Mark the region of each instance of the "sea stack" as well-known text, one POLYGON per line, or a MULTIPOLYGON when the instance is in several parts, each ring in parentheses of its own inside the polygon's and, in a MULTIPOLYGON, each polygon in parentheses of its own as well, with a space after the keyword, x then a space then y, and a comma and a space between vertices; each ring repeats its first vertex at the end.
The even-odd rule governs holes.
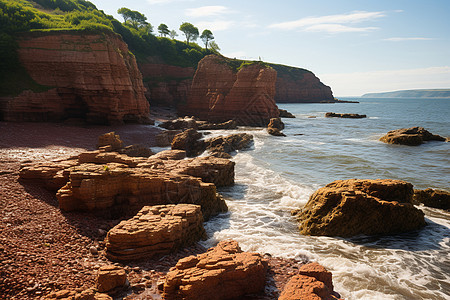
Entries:
POLYGON ((237 68, 233 65, 236 61, 217 55, 208 55, 199 62, 193 81, 186 106, 180 107, 181 114, 194 115, 202 119, 214 122, 224 122, 232 119, 236 121, 237 125, 266 127, 271 118, 279 117, 279 112, 274 100, 277 72, 273 69, 260 62, 243 63, 237 68))

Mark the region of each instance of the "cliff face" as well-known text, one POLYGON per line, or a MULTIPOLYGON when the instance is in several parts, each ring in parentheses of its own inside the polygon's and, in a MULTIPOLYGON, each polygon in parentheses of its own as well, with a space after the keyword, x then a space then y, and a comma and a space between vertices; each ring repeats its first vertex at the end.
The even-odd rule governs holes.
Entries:
POLYGON ((146 62, 139 63, 139 68, 144 78, 144 85, 147 90, 146 95, 152 105, 167 106, 177 107, 179 103, 186 103, 189 91, 195 71, 193 67, 182 67, 165 64, 156 59, 149 57, 146 62))
POLYGON ((278 103, 293 103, 316 102, 322 102, 335 101, 330 87, 325 85, 311 72, 303 69, 280 65, 271 65, 277 72, 277 76, 275 100, 278 103))
POLYGON ((22 92, 19 96, 2 100, 3 119, 7 121, 44 121, 63 120, 69 118, 82 118, 91 123, 113 123, 127 121, 145 121, 149 114, 149 104, 144 95, 145 89, 142 82, 142 76, 137 66, 134 56, 129 53, 127 46, 119 36, 111 34, 101 34, 60 31, 58 32, 43 32, 29 33, 18 38, 20 60, 32 78, 40 85, 51 87, 47 91, 38 93, 27 91, 22 92))
POLYGON ((275 85, 277 74, 275 70, 258 64, 249 65, 236 72, 227 64, 227 59, 214 55, 208 55, 199 62, 198 67, 193 80, 186 105, 180 108, 180 111, 185 114, 194 115, 200 118, 214 122, 223 122, 232 119, 236 121, 238 125, 259 126, 266 126, 271 118, 280 116, 274 100, 275 90, 275 85))

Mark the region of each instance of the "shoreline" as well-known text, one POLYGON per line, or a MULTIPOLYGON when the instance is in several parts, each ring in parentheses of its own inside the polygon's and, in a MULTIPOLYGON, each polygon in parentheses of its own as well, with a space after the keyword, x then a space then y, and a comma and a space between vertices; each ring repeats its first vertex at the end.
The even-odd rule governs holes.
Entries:
MULTIPOLYGON (((94 149, 99 135, 112 131, 120 135, 126 144, 140 144, 152 147, 156 145, 154 135, 161 130, 155 126, 141 125, 105 126, 77 126, 60 123, 18 123, 0 122, 0 162, 1 166, 0 179, 2 186, 0 190, 0 204, 3 208, 0 217, 0 258, 1 265, 0 294, 9 299, 32 299, 42 297, 59 290, 66 289, 81 291, 94 286, 98 267, 109 264, 117 264, 107 259, 103 253, 105 232, 123 219, 108 220, 87 212, 63 212, 59 209, 55 194, 41 187, 18 181, 19 169, 22 163, 48 161, 70 157, 85 151, 94 149)), ((175 253, 149 260, 133 261, 122 264, 127 272, 131 290, 121 293, 119 299, 132 299, 146 295, 153 295, 156 300, 159 294, 156 286, 180 258, 205 252, 207 250, 198 243, 175 253), (143 283, 153 287, 140 291, 133 287, 143 283)), ((281 292, 285 284, 304 262, 273 257, 265 255, 269 262, 269 268, 266 284, 266 294, 245 299, 272 299, 281 292)))

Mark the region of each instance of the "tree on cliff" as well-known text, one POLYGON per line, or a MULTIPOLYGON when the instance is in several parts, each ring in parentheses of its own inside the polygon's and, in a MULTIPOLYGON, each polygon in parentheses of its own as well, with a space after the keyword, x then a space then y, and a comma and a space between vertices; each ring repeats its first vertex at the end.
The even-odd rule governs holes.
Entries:
POLYGON ((159 32, 161 37, 168 35, 170 32, 170 30, 169 30, 167 25, 162 23, 158 26, 158 32, 159 32))
POLYGON ((127 24, 136 29, 138 29, 143 26, 145 26, 149 23, 146 22, 147 19, 144 14, 139 13, 141 12, 131 10, 127 8, 123 7, 119 9, 118 9, 117 13, 121 15, 124 19, 124 23, 127 24))
POLYGON ((189 46, 189 41, 194 40, 194 41, 198 39, 199 33, 198 28, 191 24, 192 23, 185 22, 183 23, 182 23, 179 29, 181 31, 185 34, 187 43, 189 46))
POLYGON ((214 38, 214 37, 211 31, 207 29, 205 29, 202 33, 200 37, 204 43, 205 45, 205 49, 208 49, 208 45, 209 41, 213 40, 214 38))
POLYGON ((215 53, 219 53, 220 49, 221 50, 217 43, 214 41, 212 41, 209 43, 210 47, 210 51, 214 52, 215 53))
POLYGON ((171 30, 169 33, 170 38, 173 39, 177 36, 178 36, 177 32, 175 30, 171 30))

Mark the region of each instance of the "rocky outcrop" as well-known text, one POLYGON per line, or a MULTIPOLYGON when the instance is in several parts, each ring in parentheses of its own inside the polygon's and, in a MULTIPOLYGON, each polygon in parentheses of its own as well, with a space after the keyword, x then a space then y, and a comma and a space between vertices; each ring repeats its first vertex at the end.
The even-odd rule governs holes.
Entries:
POLYGON ((99 268, 97 276, 96 288, 101 293, 113 291, 114 289, 119 288, 125 286, 127 279, 127 277, 125 269, 121 267, 113 265, 107 265, 99 268))
POLYGON ((424 190, 414 190, 414 194, 413 198, 414 204, 422 204, 428 207, 437 208, 439 209, 450 210, 450 193, 446 191, 430 189, 429 188, 424 190))
POLYGON ((294 115, 288 111, 283 109, 279 109, 279 117, 282 118, 295 118, 295 115, 294 115))
POLYGON ((171 146, 173 140, 175 136, 183 132, 181 131, 183 130, 166 130, 162 131, 155 136, 156 144, 159 147, 166 147, 171 146))
POLYGON ((193 129, 189 129, 175 136, 172 142, 172 149, 177 150, 182 150, 186 151, 186 155, 192 157, 197 156, 208 150, 211 155, 218 157, 231 158, 229 154, 235 151, 249 148, 253 142, 253 136, 249 134, 245 133, 234 134, 226 136, 220 136, 204 140, 201 140, 202 134, 193 129))
POLYGON ((65 161, 47 162, 35 165, 25 165, 20 169, 20 179, 39 183, 54 190, 58 190, 57 197, 60 208, 65 211, 79 210, 100 211, 114 208, 120 211, 134 210, 139 209, 146 205, 188 203, 200 205, 205 219, 227 210, 225 202, 216 192, 216 186, 230 185, 234 183, 234 163, 226 159, 211 157, 206 157, 191 159, 183 159, 184 153, 167 151, 148 158, 135 158, 113 152, 91 151, 65 161))
POLYGON ((145 89, 142 82, 142 76, 137 66, 134 56, 130 54, 128 48, 119 35, 108 33, 92 33, 72 31, 49 31, 47 32, 32 32, 21 35, 17 38, 19 46, 18 52, 20 60, 33 80, 39 84, 48 87, 47 91, 39 92, 25 91, 16 97, 3 99, 4 104, 0 105, 4 110, 1 114, 6 121, 58 121, 70 118, 80 118, 92 123, 148 122, 149 106, 144 94, 145 89))
POLYGON ((170 130, 184 130, 192 128, 193 129, 198 129, 198 125, 197 122, 198 121, 193 118, 187 117, 183 117, 185 118, 179 118, 174 120, 170 120, 162 123, 157 126, 170 130))
POLYGON ((107 235, 106 246, 106 253, 107 257, 113 260, 130 260, 144 258, 150 258, 162 254, 167 254, 179 249, 184 246, 188 246, 206 237, 206 233, 203 227, 203 219, 200 206, 188 204, 172 205, 144 206, 135 217, 121 222, 109 231, 107 235))
POLYGON ((163 297, 168 300, 181 299, 204 300, 239 299, 246 295, 259 293, 264 290, 265 278, 268 263, 260 254, 244 252, 243 253, 236 241, 222 241, 215 247, 209 249, 206 253, 181 259, 168 273, 165 280, 163 297))
POLYGON ((369 235, 392 234, 419 229, 425 225, 424 213, 412 205, 413 186, 405 181, 385 179, 371 180, 363 180, 351 179, 349 180, 337 180, 316 191, 310 198, 307 204, 301 209, 293 212, 299 223, 300 234, 348 237, 361 234, 369 235))
POLYGON ((285 286, 278 300, 292 300, 303 299, 307 300, 320 299, 327 300, 338 299, 339 295, 333 291, 332 274, 329 272, 322 266, 316 263, 310 263, 300 267, 298 275, 293 276, 285 286))
POLYGON ((157 57, 148 57, 137 64, 143 76, 144 84, 147 90, 146 95, 152 105, 161 106, 168 106, 177 107, 179 103, 186 103, 188 94, 192 83, 192 79, 195 71, 193 67, 183 67, 166 64, 160 59, 157 57))
POLYGON ((133 145, 125 146, 119 135, 116 135, 115 132, 111 132, 99 136, 98 141, 97 148, 103 152, 117 152, 132 157, 148 157, 154 154, 150 149, 144 146, 140 145, 133 145))
POLYGON ((259 126, 266 126, 271 118, 280 116, 274 100, 276 76, 276 71, 269 67, 256 63, 243 67, 238 71, 234 71, 230 64, 230 60, 224 57, 220 57, 216 55, 209 55, 202 59, 198 65, 186 105, 179 108, 182 113, 188 115, 194 115, 203 120, 214 122, 223 122, 231 119, 235 120, 238 125, 259 126))
POLYGON ((281 132, 284 128, 284 124, 281 120, 280 118, 272 118, 269 123, 267 127, 267 132, 272 135, 277 136, 285 136, 285 134, 281 132))
POLYGON ((271 64, 269 65, 277 71, 276 92, 274 99, 278 103, 292 103, 325 102, 336 102, 334 98, 330 87, 325 85, 310 71, 303 69, 280 65, 271 64))
POLYGON ((384 136, 380 138, 380 141, 390 144, 397 144, 413 146, 421 145, 426 141, 446 141, 446 138, 439 136, 440 135, 435 135, 426 130, 422 127, 411 127, 413 128, 404 129, 406 128, 390 131, 384 136))
POLYGON ((339 113, 327 112, 324 116, 330 118, 328 117, 346 118, 350 118, 354 119, 365 118, 368 116, 364 115, 348 113, 339 113))

